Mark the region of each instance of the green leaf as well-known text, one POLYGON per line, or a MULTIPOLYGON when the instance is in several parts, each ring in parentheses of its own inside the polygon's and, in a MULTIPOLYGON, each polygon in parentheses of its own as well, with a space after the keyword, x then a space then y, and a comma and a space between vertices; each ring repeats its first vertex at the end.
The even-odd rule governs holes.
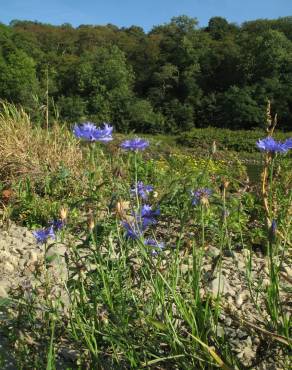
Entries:
POLYGON ((12 299, 8 298, 0 298, 0 307, 10 306, 12 303, 12 299))
POLYGON ((47 263, 50 263, 59 257, 59 255, 55 253, 49 256, 46 256, 46 259, 45 259, 47 263))
POLYGON ((149 316, 146 320, 148 323, 160 330, 165 331, 167 330, 167 325, 166 325, 162 322, 154 319, 150 317, 149 316))

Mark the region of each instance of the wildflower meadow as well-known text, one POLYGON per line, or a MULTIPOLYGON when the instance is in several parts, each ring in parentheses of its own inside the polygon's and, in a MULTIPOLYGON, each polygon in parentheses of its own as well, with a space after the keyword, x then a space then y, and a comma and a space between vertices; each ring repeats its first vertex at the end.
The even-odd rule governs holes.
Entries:
POLYGON ((292 195, 291 137, 280 140, 274 138, 276 123, 268 120, 261 138, 254 142, 256 157, 261 166, 256 182, 251 182, 241 154, 216 148, 215 143, 199 152, 198 148, 184 150, 165 143, 154 136, 120 135, 110 123, 77 123, 70 130, 56 123, 49 131, 33 125, 25 114, 10 105, 0 118, 0 155, 2 200, 0 253, 4 262, 0 264, 7 285, 0 285, 0 334, 5 340, 0 348, 0 367, 4 369, 12 362, 17 369, 235 369, 288 369, 291 352, 291 289, 292 195), (7 134, 14 124, 17 129, 13 138, 7 134), (18 238, 27 246, 19 251, 18 238), (9 243, 10 249, 6 248, 3 241, 9 243))

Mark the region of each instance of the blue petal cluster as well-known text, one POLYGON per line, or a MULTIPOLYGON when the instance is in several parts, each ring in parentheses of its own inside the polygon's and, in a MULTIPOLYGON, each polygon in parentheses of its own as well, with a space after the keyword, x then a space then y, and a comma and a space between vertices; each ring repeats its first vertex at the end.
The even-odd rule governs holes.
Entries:
POLYGON ((273 219, 272 222, 271 227, 271 231, 272 235, 276 235, 277 228, 277 224, 276 220, 273 219))
POLYGON ((49 222, 49 226, 50 225, 52 226, 54 231, 58 231, 62 229, 65 225, 64 221, 60 219, 56 220, 53 220, 49 222))
POLYGON ((33 232, 34 237, 35 236, 37 243, 42 244, 46 243, 47 242, 49 238, 54 239, 56 238, 53 226, 48 227, 50 228, 41 229, 33 232))
POLYGON ((212 194, 212 190, 208 188, 200 188, 196 190, 191 192, 192 197, 192 205, 198 205, 203 198, 208 199, 212 194))
POLYGON ((284 143, 276 141, 275 139, 269 136, 265 138, 258 140, 256 144, 258 148, 262 151, 273 153, 284 153, 288 151, 289 149, 289 145, 291 145, 290 139, 286 140, 284 143))
POLYGON ((73 129, 73 132, 76 137, 82 139, 93 142, 96 141, 107 142, 113 140, 112 135, 113 127, 110 126, 106 123, 105 122, 103 128, 97 128, 94 124, 90 122, 86 122, 78 125, 76 124, 73 129))
POLYGON ((153 191, 153 186, 149 185, 143 185, 145 184, 141 181, 138 181, 136 186, 131 189, 131 194, 135 196, 137 193, 143 200, 147 200, 148 198, 149 193, 153 191))
POLYGON ((146 239, 144 243, 147 247, 148 246, 152 247, 152 252, 151 250, 152 255, 156 255, 160 252, 165 248, 165 244, 162 242, 158 242, 154 239, 146 239))
POLYGON ((104 123, 104 127, 102 128, 97 128, 95 134, 96 140, 103 142, 107 142, 113 140, 112 135, 113 127, 109 125, 106 123, 104 123))
POLYGON ((130 222, 124 221, 122 224, 126 231, 126 237, 129 238, 133 239, 137 239, 142 237, 146 229, 150 226, 156 224, 157 221, 156 221, 155 217, 159 215, 161 211, 157 210, 152 210, 152 207, 149 205, 143 205, 139 213, 135 213, 133 214, 134 218, 134 221, 130 222))
POLYGON ((292 149, 292 138, 287 139, 284 143, 284 144, 288 150, 291 149, 292 149))
POLYGON ((142 225, 137 222, 138 223, 133 222, 129 222, 123 221, 122 224, 126 231, 126 238, 129 238, 135 240, 141 238, 143 235, 144 230, 142 225))
POLYGON ((149 146, 149 142, 148 141, 141 138, 133 138, 135 139, 125 140, 126 141, 122 142, 121 147, 122 148, 126 150, 135 151, 140 151, 144 150, 149 146))
POLYGON ((145 204, 144 206, 143 204, 141 211, 141 215, 137 216, 139 219, 139 217, 142 219, 142 223, 145 228, 150 225, 152 225, 156 223, 156 221, 155 217, 160 215, 160 211, 159 209, 155 210, 152 210, 152 206, 145 204))

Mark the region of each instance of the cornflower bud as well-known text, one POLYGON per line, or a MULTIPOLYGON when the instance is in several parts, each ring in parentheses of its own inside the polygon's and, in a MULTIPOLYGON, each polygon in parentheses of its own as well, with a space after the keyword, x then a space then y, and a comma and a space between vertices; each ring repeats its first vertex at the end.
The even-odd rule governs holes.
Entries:
POLYGON ((60 217, 62 221, 65 221, 67 219, 68 213, 68 209, 64 207, 62 207, 60 211, 60 217))
POLYGON ((94 229, 95 225, 94 219, 92 213, 90 213, 88 217, 88 227, 90 232, 94 229))
POLYGON ((217 150, 216 141, 213 141, 212 146, 212 154, 215 154, 217 150))

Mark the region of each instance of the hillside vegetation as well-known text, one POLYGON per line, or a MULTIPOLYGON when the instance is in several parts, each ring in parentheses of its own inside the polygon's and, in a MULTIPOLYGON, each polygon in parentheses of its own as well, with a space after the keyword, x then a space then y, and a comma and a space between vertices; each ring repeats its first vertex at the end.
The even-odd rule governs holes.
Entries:
POLYGON ((278 113, 278 128, 292 130, 292 17, 269 20, 260 19, 237 25, 229 23, 222 17, 211 18, 207 27, 199 28, 197 19, 179 15, 166 24, 156 26, 147 34, 138 26, 119 28, 111 24, 105 26, 84 25, 74 28, 69 24, 57 26, 35 22, 13 20, 9 26, 0 24, 0 97, 16 104, 21 104, 29 111, 34 122, 43 122, 48 110, 50 124, 56 119, 70 123, 88 120, 95 122, 111 122, 121 132, 176 133, 196 127, 214 126, 232 129, 248 129, 263 126, 267 99, 271 100, 273 111, 278 113))

